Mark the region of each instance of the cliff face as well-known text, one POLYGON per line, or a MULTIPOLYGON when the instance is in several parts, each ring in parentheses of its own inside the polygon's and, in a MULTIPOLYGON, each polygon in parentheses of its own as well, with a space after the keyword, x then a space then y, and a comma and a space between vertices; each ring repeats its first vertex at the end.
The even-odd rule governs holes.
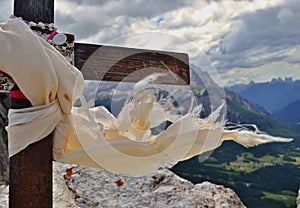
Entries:
POLYGON ((226 95, 226 99, 239 105, 250 111, 252 111, 262 115, 269 115, 269 114, 265 109, 254 103, 243 98, 239 95, 235 93, 225 90, 226 95))
MULTIPOLYGON (((135 177, 116 174, 103 170, 67 165, 58 163, 54 163, 54 207, 147 207, 206 207, 210 208, 217 207, 230 207, 234 208, 245 207, 233 190, 207 182, 195 185, 190 182, 179 177, 170 171, 166 170, 160 170, 155 173, 143 176, 135 177)), ((0 207, 7 207, 8 193, 8 187, 2 186, 0 189, 0 207)))

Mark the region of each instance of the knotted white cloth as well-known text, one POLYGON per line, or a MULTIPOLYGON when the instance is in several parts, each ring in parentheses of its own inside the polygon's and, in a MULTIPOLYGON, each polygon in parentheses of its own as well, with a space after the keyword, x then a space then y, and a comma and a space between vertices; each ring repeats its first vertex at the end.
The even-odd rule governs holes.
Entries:
POLYGON ((117 119, 104 107, 89 108, 82 97, 84 82, 81 72, 69 64, 57 50, 32 32, 28 26, 19 19, 10 19, 0 25, 0 69, 10 75, 34 107, 23 109, 10 109, 9 114, 9 124, 7 128, 9 136, 9 155, 13 156, 31 144, 40 140, 54 131, 53 152, 54 159, 59 161, 103 168, 116 172, 136 174, 140 174, 152 172, 161 167, 170 166, 204 152, 215 149, 225 140, 233 140, 245 146, 250 146, 270 142, 287 142, 292 140, 241 130, 223 130, 225 121, 217 122, 216 119, 220 113, 221 106, 206 119, 200 119, 198 113, 191 113, 174 119, 169 127, 158 135, 152 135, 150 130, 154 125, 162 122, 160 114, 162 108, 155 100, 152 94, 136 94, 131 101, 124 106, 117 119), (82 105, 79 109, 72 106, 76 100, 81 97, 82 105))
POLYGON ((9 136, 9 156, 16 154, 30 144, 38 141, 48 135, 55 129, 54 150, 55 154, 60 154, 69 140, 71 128, 69 117, 74 101, 82 94, 83 88, 83 77, 80 71, 68 63, 62 55, 53 47, 41 38, 34 34, 28 26, 22 21, 18 19, 9 19, 5 22, 0 24, 0 68, 12 77, 23 93, 33 106, 32 108, 18 109, 11 109, 9 112, 9 125, 7 129, 9 136))

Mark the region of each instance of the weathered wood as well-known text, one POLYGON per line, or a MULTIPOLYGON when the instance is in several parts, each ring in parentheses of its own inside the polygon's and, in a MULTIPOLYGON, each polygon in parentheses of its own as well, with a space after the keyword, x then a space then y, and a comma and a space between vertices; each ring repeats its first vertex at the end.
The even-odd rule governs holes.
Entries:
MULTIPOLYGON (((43 207, 48 208, 52 207, 52 141, 52 133, 50 135, 38 142, 32 144, 19 153, 10 158, 10 182, 9 193, 10 191, 9 204, 9 208, 36 207, 43 207)), ((14 15, 29 21, 51 23, 54 21, 54 0, 14 0, 14 15)), ((11 98, 11 108, 16 109, 30 107, 31 105, 29 101, 25 99, 21 99, 11 98)), ((14 90, 19 90, 16 85, 14 90)))
POLYGON ((103 46, 101 45, 87 44, 81 43, 77 43, 75 42, 75 62, 75 66, 80 70, 81 70, 83 66, 90 56, 101 47, 103 46))
POLYGON ((21 17, 25 20, 30 21, 48 23, 53 23, 54 21, 54 0, 14 0, 14 15, 18 17, 21 17))
POLYGON ((38 208, 39 207, 51 208, 53 204, 52 203, 52 134, 51 134, 39 142, 34 143, 30 145, 25 149, 10 158, 10 168, 9 195, 9 207, 13 208, 34 207, 38 208))
MULTIPOLYGON (((76 43, 75 46, 75 65, 81 69, 86 79, 97 80, 116 81, 120 81, 124 80, 133 82, 138 81, 153 71, 150 70, 155 70, 159 68, 165 71, 172 71, 170 77, 164 77, 163 84, 189 84, 189 72, 188 55, 186 54, 125 48, 76 43), (142 69, 142 73, 134 73, 142 69), (104 50, 98 50, 101 46, 104 50), (178 76, 175 80, 173 75, 178 76)), ((29 207, 52 207, 52 134, 40 141, 30 145, 18 154, 10 158, 10 189, 9 206, 14 208, 29 207)), ((28 21, 48 23, 54 22, 54 0, 14 0, 14 15, 28 21)), ((29 100, 12 98, 12 102, 11 106, 13 109, 31 107, 29 100)), ((16 85, 14 90, 18 89, 16 85)))
MULTIPOLYGON (((10 158, 9 185, 10 183, 9 190, 10 195, 9 198, 9 208, 34 207, 52 207, 52 134, 51 134, 42 140, 30 145, 19 153, 11 157, 10 158)), ((11 108, 18 109, 24 108, 31 107, 31 103, 26 99, 19 99, 11 98, 11 108)), ((17 90, 16 85, 13 90, 17 90)))
POLYGON ((189 67, 189 59, 187 54, 162 51, 155 51, 151 50, 130 48, 110 46, 103 46, 88 44, 75 43, 75 66, 81 70, 86 80, 122 81, 132 82, 136 82, 140 80, 154 72, 161 73, 168 73, 160 80, 155 83, 172 84, 189 84, 190 80, 189 67), (169 70, 172 71, 170 74, 169 70))

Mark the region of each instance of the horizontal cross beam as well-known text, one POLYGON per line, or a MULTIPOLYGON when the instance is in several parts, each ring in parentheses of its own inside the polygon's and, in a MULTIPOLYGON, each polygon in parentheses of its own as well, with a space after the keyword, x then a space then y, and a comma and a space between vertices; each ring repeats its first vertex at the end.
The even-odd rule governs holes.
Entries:
MULTIPOLYGON (((169 84, 189 84, 189 61, 188 54, 158 51, 107 46, 89 44, 75 43, 75 64, 82 72, 86 79, 112 81, 126 81, 135 82, 140 80, 153 72, 170 72, 158 83, 169 84)), ((10 189, 9 208, 34 207, 52 207, 52 134, 51 134, 40 141, 30 145, 24 150, 10 158, 10 189)), ((28 21, 50 23, 54 23, 54 0, 14 0, 14 15, 28 21)), ((16 109, 30 107, 31 105, 27 99, 20 99, 12 98, 11 103, 11 107, 16 109)), ((13 90, 19 90, 16 85, 13 90)))
POLYGON ((93 80, 114 81, 121 82, 119 81, 136 82, 155 72, 160 73, 166 73, 162 80, 158 80, 158 83, 165 84, 188 85, 190 81, 189 66, 189 59, 187 54, 163 51, 159 51, 111 46, 89 44, 75 43, 75 66, 80 69, 83 75, 86 80, 93 80))

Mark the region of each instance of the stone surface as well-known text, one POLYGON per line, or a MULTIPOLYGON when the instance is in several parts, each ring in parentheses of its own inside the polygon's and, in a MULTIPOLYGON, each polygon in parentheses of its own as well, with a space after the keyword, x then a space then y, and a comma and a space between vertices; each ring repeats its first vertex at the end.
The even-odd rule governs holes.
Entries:
MULTIPOLYGON (((58 163, 54 163, 54 194, 53 192, 54 207, 60 208, 65 207, 75 208, 76 207, 134 207, 138 208, 143 207, 166 207, 170 208, 191 207, 206 207, 210 208, 217 207, 230 207, 234 208, 245 207, 233 190, 224 187, 220 185, 216 185, 209 182, 194 185, 190 182, 179 177, 170 171, 166 170, 160 170, 155 173, 143 176, 135 177, 117 174, 102 170, 64 164, 58 163)), ((0 188, 0 208, 6 208, 8 204, 8 186, 2 185, 0 188)))
POLYGON ((0 208, 4 208, 8 207, 8 185, 0 185, 0 208))
POLYGON ((74 200, 71 197, 70 192, 67 186, 66 187, 66 182, 61 174, 61 170, 57 169, 54 169, 53 172, 53 207, 56 208, 73 208, 77 207, 74 200))
POLYGON ((64 165, 56 162, 53 167, 66 172, 61 172, 72 195, 75 200, 78 207, 162 207, 231 207, 236 208, 241 207, 245 207, 233 190, 207 182, 195 185, 190 182, 179 177, 170 171, 166 170, 160 170, 155 173, 139 177, 135 177, 117 174, 102 170, 76 166, 64 165))
MULTIPOLYGON (((61 175, 62 171, 65 172, 65 170, 63 166, 61 166, 61 169, 55 168, 54 167, 53 176, 53 207, 56 208, 75 208, 79 207, 75 204, 75 200, 73 200, 72 195, 67 186, 66 187, 66 182, 62 174, 61 175)), ((8 185, 1 185, 0 188, 0 208, 6 208, 8 207, 9 187, 8 185)))

